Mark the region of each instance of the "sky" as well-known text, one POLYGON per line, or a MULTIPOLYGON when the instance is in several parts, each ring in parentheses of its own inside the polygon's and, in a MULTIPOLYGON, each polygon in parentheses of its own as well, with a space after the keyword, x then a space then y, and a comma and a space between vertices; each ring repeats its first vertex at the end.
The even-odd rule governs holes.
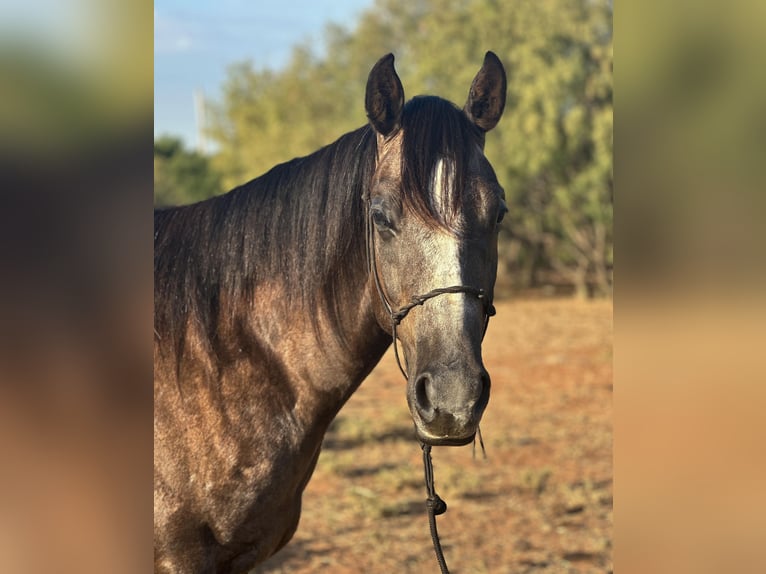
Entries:
POLYGON ((249 60, 257 67, 279 68, 287 63, 293 46, 308 39, 320 45, 326 23, 334 22, 352 30, 359 15, 373 4, 373 0, 176 0, 154 0, 154 136, 166 134, 180 136, 188 148, 196 148, 197 142, 193 92, 198 89, 207 99, 218 99, 228 65, 249 60))

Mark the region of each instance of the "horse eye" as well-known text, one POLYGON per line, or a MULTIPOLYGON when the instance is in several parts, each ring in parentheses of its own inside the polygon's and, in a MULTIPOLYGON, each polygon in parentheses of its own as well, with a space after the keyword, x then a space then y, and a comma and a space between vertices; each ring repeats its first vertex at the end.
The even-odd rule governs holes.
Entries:
POLYGON ((381 231, 392 231, 393 225, 386 215, 380 210, 372 210, 372 216, 373 222, 377 228, 381 231))

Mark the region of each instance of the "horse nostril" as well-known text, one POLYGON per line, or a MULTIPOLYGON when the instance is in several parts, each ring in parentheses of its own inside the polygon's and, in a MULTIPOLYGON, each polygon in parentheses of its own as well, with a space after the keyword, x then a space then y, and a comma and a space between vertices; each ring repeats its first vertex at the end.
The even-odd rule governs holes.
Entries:
POLYGON ((430 422, 434 416, 434 408, 430 396, 433 393, 431 377, 428 373, 423 373, 418 376, 415 383, 415 393, 416 405, 420 414, 423 418, 425 422, 430 422))

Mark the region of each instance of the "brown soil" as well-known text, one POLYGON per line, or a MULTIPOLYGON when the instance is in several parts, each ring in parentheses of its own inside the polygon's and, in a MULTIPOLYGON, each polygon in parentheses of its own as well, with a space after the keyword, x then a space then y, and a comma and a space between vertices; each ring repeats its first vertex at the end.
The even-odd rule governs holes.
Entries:
MULTIPOLYGON (((481 425, 487 456, 484 460, 477 444, 475 458, 471 446, 433 448, 436 490, 450 507, 437 521, 447 563, 452 574, 505 573, 600 573, 612 571, 612 301, 537 300, 500 303, 484 343, 484 362, 492 377, 491 399, 481 425)), ((320 572, 345 573, 438 572, 427 521, 421 452, 414 435, 404 393, 404 382, 390 352, 343 409, 327 434, 318 466, 303 498, 303 513, 298 531, 287 547, 254 572, 298 574, 320 572)))

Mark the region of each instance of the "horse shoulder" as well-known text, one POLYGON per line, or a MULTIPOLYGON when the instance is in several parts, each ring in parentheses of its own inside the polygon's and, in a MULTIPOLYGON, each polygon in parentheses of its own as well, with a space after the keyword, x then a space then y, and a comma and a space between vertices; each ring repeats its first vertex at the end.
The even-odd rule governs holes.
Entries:
POLYGON ((295 400, 284 381, 273 379, 278 370, 265 368, 262 361, 242 360, 203 376, 204 369, 180 369, 197 374, 179 384, 171 377, 158 377, 155 390, 155 509, 157 526, 179 541, 197 537, 197 546, 207 544, 217 563, 237 563, 236 571, 266 559, 289 541, 296 530, 300 514, 301 496, 316 463, 321 442, 306 441, 292 411, 295 400), (269 392, 276 385, 282 392, 269 392))

